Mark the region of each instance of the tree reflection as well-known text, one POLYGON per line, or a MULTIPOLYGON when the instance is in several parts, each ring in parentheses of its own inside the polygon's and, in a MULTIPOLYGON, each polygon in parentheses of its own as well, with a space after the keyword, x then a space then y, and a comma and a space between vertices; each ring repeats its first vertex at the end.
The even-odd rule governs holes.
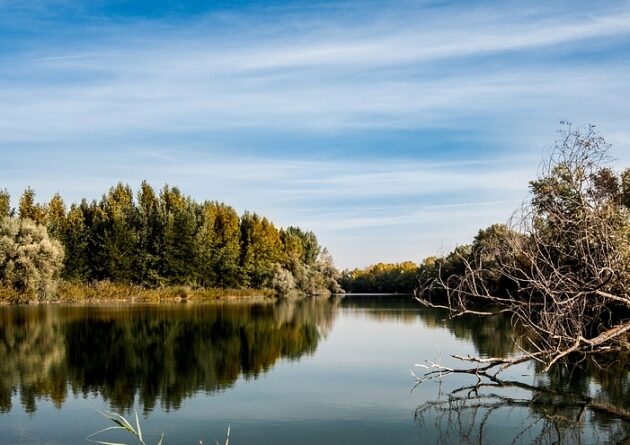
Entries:
POLYGON ((480 356, 505 357, 515 352, 517 348, 513 338, 513 329, 509 317, 504 316, 488 317, 480 317, 472 316, 449 318, 448 311, 439 309, 421 307, 412 295, 394 296, 390 295, 376 296, 370 295, 366 296, 352 296, 342 299, 342 307, 349 308, 355 308, 365 313, 368 317, 380 320, 394 320, 411 323, 419 319, 429 328, 439 328, 446 329, 457 338, 472 342, 480 356))
POLYGON ((0 311, 0 320, 2 328, 0 332, 0 385, 0 412, 10 411, 12 394, 19 392, 21 402, 27 412, 35 411, 35 399, 45 394, 58 408, 65 400, 67 391, 65 381, 65 347, 60 324, 50 317, 51 311, 49 307, 39 306, 28 310, 0 311))
POLYGON ((213 392, 230 387, 241 376, 247 379, 254 378, 271 368, 279 358, 294 360, 314 352, 321 336, 327 332, 332 322, 334 303, 322 299, 272 304, 239 304, 130 307, 60 307, 15 308, 1 312, 0 349, 0 410, 9 412, 13 395, 19 392, 22 405, 27 412, 34 412, 38 398, 50 398, 59 408, 66 399, 68 391, 85 396, 97 392, 117 410, 131 408, 137 398, 145 411, 150 411, 159 403, 165 409, 178 409, 184 399, 200 391, 213 392))
MULTIPOLYGON (((603 362, 590 359, 577 364, 555 365, 548 372, 543 372, 544 364, 536 365, 532 385, 520 381, 499 379, 494 372, 483 370, 487 363, 479 362, 472 368, 453 369, 432 363, 424 377, 418 378, 417 383, 452 374, 469 375, 476 380, 474 384, 462 387, 419 406, 416 412, 416 420, 424 424, 432 421, 441 443, 538 443, 543 444, 630 443, 630 373, 627 367, 628 354, 618 353, 603 362)), ((513 329, 507 317, 482 318, 475 316, 464 316, 441 321, 455 336, 473 341, 481 357, 509 357, 526 346, 518 343, 521 337, 513 329)))
POLYGON ((438 433, 439 443, 461 443, 466 444, 481 443, 529 443, 552 444, 565 443, 570 444, 593 443, 626 443, 630 438, 630 410, 624 408, 601 394, 597 398, 582 392, 574 392, 561 385, 555 387, 552 381, 530 385, 521 382, 491 378, 478 381, 474 384, 456 389, 446 395, 441 395, 437 400, 426 402, 417 408, 415 417, 418 422, 426 426, 431 422, 438 433))

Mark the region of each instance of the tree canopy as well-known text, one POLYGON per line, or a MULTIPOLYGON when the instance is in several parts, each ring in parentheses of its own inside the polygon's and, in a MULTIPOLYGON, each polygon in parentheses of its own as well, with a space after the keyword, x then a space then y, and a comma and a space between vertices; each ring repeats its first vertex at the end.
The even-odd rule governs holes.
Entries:
POLYGON ((362 269, 347 270, 343 272, 340 283, 343 288, 348 292, 361 293, 411 293, 417 286, 418 265, 411 261, 406 261, 401 263, 378 263, 362 269))

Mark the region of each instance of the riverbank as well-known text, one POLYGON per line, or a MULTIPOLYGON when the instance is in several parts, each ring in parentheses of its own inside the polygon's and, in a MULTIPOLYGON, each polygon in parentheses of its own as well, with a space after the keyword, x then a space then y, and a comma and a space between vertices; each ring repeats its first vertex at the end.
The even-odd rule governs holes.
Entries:
POLYGON ((272 299, 276 297, 275 291, 268 289, 255 289, 193 288, 189 286, 167 286, 156 288, 148 288, 137 285, 103 281, 88 284, 75 282, 61 282, 54 296, 46 300, 39 300, 29 295, 18 292, 13 289, 0 288, 0 304, 62 303, 124 302, 199 301, 199 302, 238 299, 272 299))

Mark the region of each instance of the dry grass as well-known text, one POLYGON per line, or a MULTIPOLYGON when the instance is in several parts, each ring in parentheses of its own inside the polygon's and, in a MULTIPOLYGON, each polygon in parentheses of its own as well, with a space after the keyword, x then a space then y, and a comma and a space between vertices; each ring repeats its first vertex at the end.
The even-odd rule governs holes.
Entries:
MULTIPOLYGON (((101 281, 88 284, 77 282, 61 282, 55 296, 50 302, 80 303, 85 302, 118 302, 122 301, 135 302, 184 301, 211 301, 244 298, 272 298, 276 296, 273 290, 265 289, 253 289, 193 288, 189 286, 170 286, 155 288, 146 288, 138 285, 101 281)), ((21 303, 36 302, 33 298, 9 288, 0 287, 0 303, 17 304, 21 303)))

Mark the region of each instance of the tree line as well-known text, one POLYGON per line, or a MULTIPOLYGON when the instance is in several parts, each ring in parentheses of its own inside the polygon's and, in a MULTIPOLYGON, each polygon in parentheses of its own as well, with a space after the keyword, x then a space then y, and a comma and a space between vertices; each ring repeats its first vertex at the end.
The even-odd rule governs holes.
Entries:
POLYGON ((68 207, 57 192, 48 203, 37 203, 33 188, 27 188, 20 198, 17 209, 12 208, 9 193, 0 189, 0 245, 0 284, 23 291, 30 290, 39 294, 46 294, 29 269, 51 269, 40 281, 59 275, 62 279, 87 283, 106 280, 152 287, 175 285, 228 288, 273 288, 281 293, 301 292, 311 294, 339 291, 337 272, 329 252, 320 246, 314 233, 296 227, 278 228, 266 218, 250 212, 239 215, 231 206, 215 201, 197 202, 174 187, 166 185, 157 191, 144 180, 136 196, 130 186, 120 183, 113 187, 98 201, 83 200, 68 207), (21 242, 31 242, 35 232, 39 233, 40 247, 25 257, 18 247, 21 242), (44 227, 51 239, 44 242, 44 227))

